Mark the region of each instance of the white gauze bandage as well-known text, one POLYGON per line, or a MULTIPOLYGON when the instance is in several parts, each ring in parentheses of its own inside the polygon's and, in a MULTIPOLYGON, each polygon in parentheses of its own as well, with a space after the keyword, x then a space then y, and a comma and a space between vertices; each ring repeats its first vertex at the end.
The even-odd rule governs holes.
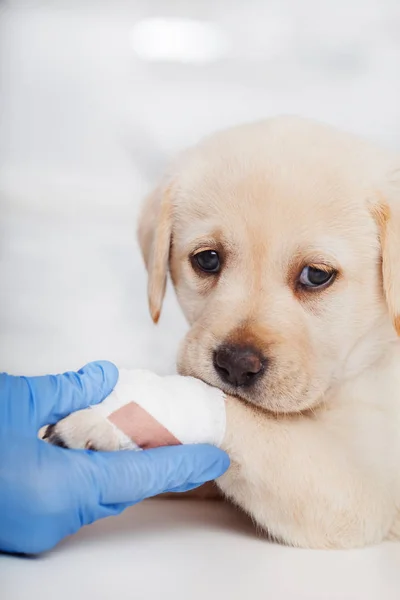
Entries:
POLYGON ((219 447, 224 437, 226 424, 226 416, 224 394, 216 388, 211 387, 199 380, 191 377, 175 376, 160 377, 150 371, 140 370, 126 370, 120 369, 118 382, 112 393, 100 404, 92 408, 110 421, 117 430, 120 442, 120 448, 139 450, 169 445, 208 443, 219 447))

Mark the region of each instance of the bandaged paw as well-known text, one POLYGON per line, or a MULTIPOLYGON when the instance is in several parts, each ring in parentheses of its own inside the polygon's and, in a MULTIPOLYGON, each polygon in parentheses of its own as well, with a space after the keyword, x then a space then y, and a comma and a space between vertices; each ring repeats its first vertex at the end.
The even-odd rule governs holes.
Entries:
POLYGON ((220 390, 211 387, 199 380, 191 377, 176 376, 160 377, 150 371, 138 370, 120 370, 118 383, 112 392, 102 403, 74 413, 46 429, 43 436, 48 442, 64 447, 111 451, 118 450, 138 450, 170 445, 205 443, 220 446, 224 437, 226 420, 224 395, 220 390))

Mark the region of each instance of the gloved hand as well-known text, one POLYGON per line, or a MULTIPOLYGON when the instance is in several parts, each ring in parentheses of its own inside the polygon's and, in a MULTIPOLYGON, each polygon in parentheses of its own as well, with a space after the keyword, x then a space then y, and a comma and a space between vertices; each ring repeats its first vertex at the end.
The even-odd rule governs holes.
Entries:
POLYGON ((104 517, 118 514, 128 507, 146 498, 168 491, 187 491, 221 475, 230 465, 226 454, 214 447, 201 445, 169 447, 139 452, 128 451, 108 453, 64 449, 50 445, 37 438, 37 432, 43 425, 55 423, 70 413, 101 401, 111 392, 118 379, 118 370, 110 362, 90 363, 78 373, 67 373, 63 375, 26 378, 0 374, 0 551, 35 554, 50 549, 66 536, 74 533, 84 526, 104 517))

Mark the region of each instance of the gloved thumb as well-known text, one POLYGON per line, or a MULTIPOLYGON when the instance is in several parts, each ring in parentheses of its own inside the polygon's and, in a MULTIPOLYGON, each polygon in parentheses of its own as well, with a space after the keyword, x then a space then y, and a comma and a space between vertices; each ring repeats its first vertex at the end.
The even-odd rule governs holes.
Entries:
POLYGON ((118 380, 118 368, 107 360, 90 363, 77 372, 69 372, 58 375, 50 375, 34 377, 17 377, 7 376, 3 383, 13 391, 13 397, 7 407, 9 422, 13 422, 13 416, 16 422, 27 425, 37 430, 44 425, 56 423, 70 413, 100 402, 111 393, 118 380))

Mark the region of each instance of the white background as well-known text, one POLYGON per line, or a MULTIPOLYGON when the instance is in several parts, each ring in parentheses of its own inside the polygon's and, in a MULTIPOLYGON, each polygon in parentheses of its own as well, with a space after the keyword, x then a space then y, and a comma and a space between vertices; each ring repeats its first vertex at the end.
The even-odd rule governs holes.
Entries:
MULTIPOLYGON (((175 351, 186 326, 171 292, 168 296, 159 328, 153 326, 147 313, 145 275, 135 238, 135 221, 139 204, 174 153, 210 131, 235 123, 287 112, 318 118, 400 148, 400 3, 395 0, 0 0, 0 368, 15 373, 34 374, 77 368, 89 360, 108 358, 125 367, 149 367, 161 373, 173 371, 175 351)), ((204 598, 203 577, 221 597, 244 598, 244 592, 259 598, 393 598, 400 581, 399 546, 391 545, 355 553, 307 553, 272 546, 253 537, 251 527, 244 538, 231 512, 221 514, 210 507, 198 509, 148 504, 122 517, 132 535, 122 532, 117 520, 90 528, 53 557, 39 563, 1 561, 9 576, 6 600, 29 597, 27 589, 41 590, 55 568, 58 583, 78 568, 73 598, 111 598, 115 578, 130 586, 126 598, 140 598, 134 591, 135 566, 142 543, 148 552, 141 555, 140 569, 142 580, 152 567, 168 574, 163 592, 172 596, 172 579, 191 576, 190 589, 174 590, 174 598, 204 598), (96 576, 80 586, 84 573, 82 551, 91 565, 93 548, 99 564, 113 565, 111 575, 96 588, 96 576), (167 510, 168 535, 137 526, 137 520, 149 523, 167 510), (185 539, 191 548, 181 567, 179 546, 185 539), (176 516, 186 510, 187 529, 176 516), (196 577, 192 567, 200 561, 202 570, 196 577), (219 548, 216 556, 209 554, 209 546, 219 548), (19 587, 26 574, 29 588, 19 587), (216 515, 224 528, 215 527, 216 515), (157 568, 152 561, 152 552, 157 556, 157 568)), ((54 589, 41 597, 52 598, 60 592, 54 589)), ((147 597, 161 598, 160 589, 147 597)))

